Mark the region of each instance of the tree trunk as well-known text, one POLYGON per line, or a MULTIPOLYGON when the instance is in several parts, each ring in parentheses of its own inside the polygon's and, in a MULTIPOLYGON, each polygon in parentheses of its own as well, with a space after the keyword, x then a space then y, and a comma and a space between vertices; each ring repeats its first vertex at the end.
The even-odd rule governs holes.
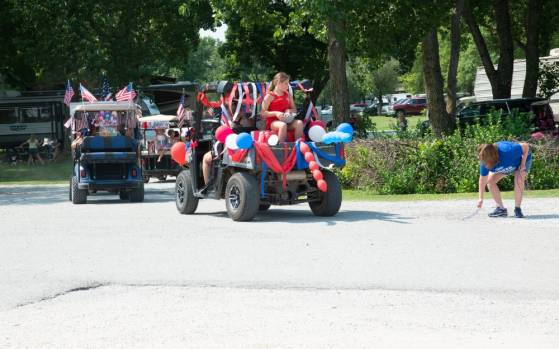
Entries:
POLYGON ((528 10, 525 28, 527 40, 525 45, 526 65, 526 73, 523 91, 523 98, 536 97, 539 69, 539 34, 538 20, 541 15, 543 7, 543 0, 530 0, 528 6, 528 10))
POLYGON ((450 134, 452 133, 455 127, 455 120, 446 111, 443 90, 443 80, 440 67, 439 54, 439 45, 436 31, 434 28, 426 35, 422 41, 423 64, 425 89, 427 94, 429 114, 429 118, 431 126, 437 137, 450 134))
POLYGON ((377 97, 378 98, 378 102, 377 107, 378 115, 382 115, 383 100, 382 98, 383 94, 382 91, 379 91, 379 93, 377 97))
POLYGON ((325 73, 325 75, 313 79, 313 90, 311 93, 311 99, 314 105, 316 105, 317 104, 317 100, 323 90, 327 84, 329 79, 329 75, 325 73))
POLYGON ((343 19, 339 18, 329 18, 327 27, 328 35, 328 55, 330 78, 332 90, 333 122, 334 126, 349 119, 349 97, 346 70, 346 51, 344 34, 345 30, 345 24, 343 19))
POLYGON ((455 13, 452 17, 451 22, 451 31, 450 36, 451 46, 449 66, 447 78, 447 99, 446 108, 447 112, 451 117, 455 117, 456 113, 457 89, 457 72, 459 59, 461 35, 460 24, 462 14, 464 5, 464 0, 456 0, 455 13))
POLYGON ((513 65, 513 42, 510 21, 510 8, 508 0, 493 0, 493 9, 499 42, 499 54, 498 69, 495 68, 491 60, 487 46, 473 15, 471 6, 468 1, 465 2, 464 11, 464 18, 469 27, 485 70, 492 87, 493 98, 510 98, 512 81, 513 65))

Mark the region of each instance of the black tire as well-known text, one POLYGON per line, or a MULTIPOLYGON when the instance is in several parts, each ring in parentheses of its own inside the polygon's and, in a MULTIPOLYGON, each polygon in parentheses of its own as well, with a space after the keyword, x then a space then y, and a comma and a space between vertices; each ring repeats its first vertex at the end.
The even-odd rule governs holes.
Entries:
POLYGON ((121 200, 130 200, 130 196, 128 192, 124 190, 120 190, 122 191, 119 191, 119 196, 121 200))
POLYGON ((143 178, 143 182, 147 184, 150 180, 150 176, 146 175, 144 175, 143 178))
POLYGON ((263 212, 268 211, 270 209, 271 205, 272 204, 260 204, 259 207, 258 211, 263 212))
POLYGON ((309 202, 309 205, 314 215, 319 216, 333 216, 337 214, 340 208, 342 200, 342 192, 340 183, 336 175, 330 171, 322 169, 323 177, 327 184, 327 191, 325 192, 318 191, 318 201, 309 202))
POLYGON ((167 176, 165 175, 161 175, 163 176, 159 176, 158 179, 159 181, 164 182, 167 178, 167 176))
POLYGON ((73 183, 72 178, 74 177, 70 177, 69 184, 69 201, 72 201, 72 185, 73 183))
POLYGON ((249 221, 253 219, 257 213, 260 205, 260 199, 259 195, 258 182, 255 176, 247 173, 239 172, 230 177, 227 183, 225 195, 227 212, 230 218, 235 221, 249 221))
POLYGON ((129 192, 128 194, 130 202, 143 202, 144 200, 144 183, 142 182, 140 186, 140 187, 134 189, 129 192))
POLYGON ((175 190, 176 206, 178 211, 182 214, 193 214, 196 210, 199 202, 199 198, 194 196, 192 186, 192 182, 191 177, 190 170, 182 170, 176 178, 175 190))
POLYGON ((75 204, 85 204, 87 201, 87 190, 78 188, 78 183, 77 179, 74 175, 72 178, 72 188, 71 193, 72 203, 75 204))

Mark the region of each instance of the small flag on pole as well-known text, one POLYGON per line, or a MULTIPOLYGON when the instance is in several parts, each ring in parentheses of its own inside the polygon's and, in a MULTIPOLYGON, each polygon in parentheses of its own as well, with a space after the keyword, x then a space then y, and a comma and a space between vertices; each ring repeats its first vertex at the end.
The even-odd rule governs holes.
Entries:
POLYGON ((177 111, 177 117, 179 121, 183 121, 182 120, 185 114, 185 110, 184 106, 185 100, 185 96, 186 95, 182 94, 180 99, 177 111))
POLYGON ((69 106, 73 96, 74 96, 74 91, 71 85, 70 80, 68 80, 65 93, 64 99, 64 103, 68 106, 69 106))
POLYGON ((90 102, 96 102, 97 100, 95 96, 89 91, 80 83, 80 91, 82 99, 85 99, 89 101, 90 102))
POLYGON ((106 75, 103 76, 102 89, 102 94, 103 100, 107 101, 111 100, 112 96, 112 94, 108 79, 106 76, 106 75))
POLYGON ((136 96, 136 92, 134 90, 131 81, 127 86, 120 90, 115 96, 117 101, 129 101, 133 100, 136 96))

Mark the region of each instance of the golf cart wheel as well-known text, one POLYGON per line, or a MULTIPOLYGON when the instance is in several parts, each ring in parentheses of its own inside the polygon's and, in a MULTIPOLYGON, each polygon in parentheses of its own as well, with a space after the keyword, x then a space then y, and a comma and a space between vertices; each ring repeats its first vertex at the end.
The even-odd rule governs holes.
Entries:
POLYGON ((72 201, 72 189, 73 181, 73 177, 70 177, 69 184, 69 201, 72 201))
POLYGON ((182 214, 193 214, 196 210, 199 202, 199 198, 195 197, 193 192, 192 185, 192 181, 191 177, 190 170, 182 170, 178 175, 176 179, 175 189, 176 203, 177 210, 182 214))
POLYGON ((134 189, 129 192, 128 194, 130 202, 143 202, 144 200, 144 183, 142 182, 140 186, 140 187, 134 189))
POLYGON ((87 201, 87 190, 81 189, 78 188, 78 182, 77 177, 73 176, 72 179, 72 188, 71 193, 72 203, 75 204, 85 204, 87 201))
POLYGON ((129 194, 127 191, 123 190, 122 190, 120 191, 119 192, 119 196, 121 200, 128 200, 130 199, 129 194))
POLYGON ((144 183, 148 183, 150 180, 150 176, 148 175, 144 175, 143 177, 143 181, 144 183))
POLYGON ((327 184, 327 191, 325 192, 318 191, 318 200, 309 202, 309 205, 314 215, 319 216, 333 216, 337 214, 340 208, 342 200, 342 192, 340 183, 336 175, 330 171, 322 169, 323 177, 327 184))
POLYGON ((260 204, 259 207, 258 211, 263 212, 264 212, 270 209, 271 205, 272 204, 260 204))
POLYGON ((225 195, 226 202, 226 206, 229 217, 235 221, 248 221, 252 220, 259 210, 260 202, 258 186, 258 183, 255 176, 247 173, 239 172, 230 177, 227 183, 225 195))

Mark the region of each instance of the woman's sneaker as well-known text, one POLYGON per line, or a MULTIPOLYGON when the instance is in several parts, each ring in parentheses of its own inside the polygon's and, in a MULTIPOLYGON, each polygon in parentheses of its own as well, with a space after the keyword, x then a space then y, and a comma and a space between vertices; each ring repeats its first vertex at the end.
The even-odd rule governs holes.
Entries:
POLYGON ((515 207, 514 212, 515 217, 518 218, 524 218, 524 216, 520 207, 515 207))
POLYGON ((488 214, 489 217, 507 217, 508 215, 507 209, 505 208, 503 208, 497 207, 494 211, 488 214))

